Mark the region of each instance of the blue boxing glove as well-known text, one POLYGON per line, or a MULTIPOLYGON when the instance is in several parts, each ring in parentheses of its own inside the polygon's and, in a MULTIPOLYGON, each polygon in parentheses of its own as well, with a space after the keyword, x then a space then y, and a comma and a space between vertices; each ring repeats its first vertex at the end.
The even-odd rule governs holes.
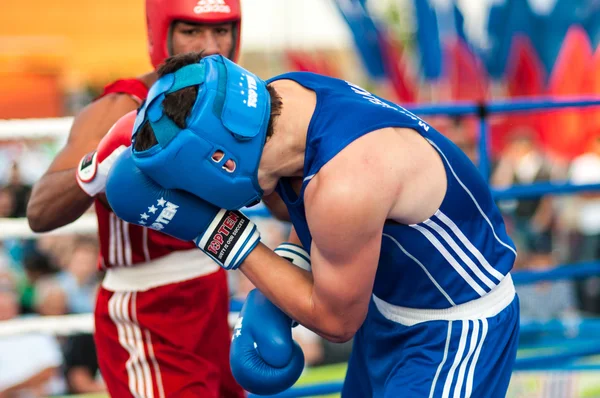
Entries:
POLYGON ((245 390, 258 395, 270 395, 279 393, 291 387, 299 379, 304 367, 304 355, 298 344, 292 339, 291 328, 291 319, 271 302, 258 290, 254 289, 250 292, 242 309, 234 329, 230 355, 230 362, 233 375, 236 380, 245 390))
POLYGON ((140 171, 133 161, 130 149, 119 156, 110 171, 106 185, 106 196, 112 209, 118 217, 130 223, 151 228, 185 241, 194 241, 197 246, 225 269, 236 269, 260 241, 260 235, 255 225, 246 217, 238 211, 229 211, 216 207, 201 199, 183 191, 163 188, 140 171))
MULTIPOLYGON (((234 329, 230 355, 230 361, 232 372, 236 380, 245 390, 258 395, 270 395, 279 393, 291 387, 299 379, 304 367, 304 356, 302 350, 292 338, 291 330, 292 321, 289 317, 273 304, 258 290, 254 289, 247 298, 234 329)), ((310 270, 310 260, 307 252, 297 245, 285 243, 276 248, 274 252, 302 268, 310 270)))

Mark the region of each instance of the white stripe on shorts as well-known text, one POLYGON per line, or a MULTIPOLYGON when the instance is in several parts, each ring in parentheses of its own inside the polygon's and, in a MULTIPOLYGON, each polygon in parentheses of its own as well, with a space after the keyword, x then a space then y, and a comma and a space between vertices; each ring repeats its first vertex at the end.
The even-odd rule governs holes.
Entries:
POLYGON ((474 358, 468 373, 466 385, 465 396, 467 398, 471 396, 473 386, 474 372, 486 337, 488 329, 488 322, 486 318, 481 319, 482 323, 482 332, 480 341, 475 352, 474 358))
POLYGON ((452 325, 453 321, 448 321, 448 330, 444 352, 442 360, 439 365, 433 380, 432 385, 430 392, 429 398, 432 398, 435 391, 437 381, 440 374, 446 361, 448 355, 449 345, 451 339, 452 325))
POLYGON ((143 371, 146 393, 146 398, 154 398, 153 387, 153 383, 149 365, 146 355, 146 350, 142 333, 137 320, 137 309, 136 305, 137 297, 137 292, 132 293, 131 317, 130 319, 134 333, 136 346, 138 351, 138 358, 143 371))
POLYGON ((455 355, 454 360, 450 368, 446 377, 442 394, 442 398, 449 398, 449 396, 455 372, 460 363, 463 359, 463 355, 469 333, 469 323, 467 320, 463 320, 461 334, 457 351, 455 355))

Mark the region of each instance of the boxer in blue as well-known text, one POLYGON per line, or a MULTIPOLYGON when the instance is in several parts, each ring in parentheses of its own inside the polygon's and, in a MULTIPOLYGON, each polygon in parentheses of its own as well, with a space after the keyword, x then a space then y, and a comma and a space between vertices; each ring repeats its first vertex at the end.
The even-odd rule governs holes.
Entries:
POLYGON ((170 59, 139 113, 133 133, 132 149, 119 157, 107 183, 107 197, 116 214, 129 222, 145 224, 182 239, 191 240, 226 269, 240 269, 273 304, 261 317, 259 308, 270 302, 251 297, 237 330, 232 349, 232 370, 242 385, 248 388, 248 374, 269 376, 265 379, 277 389, 287 383, 273 376, 299 356, 287 339, 290 318, 333 342, 355 339, 342 397, 503 397, 507 390, 516 353, 519 325, 518 301, 510 274, 517 253, 488 187, 471 161, 452 143, 419 117, 349 82, 309 73, 289 73, 264 81, 221 56, 186 55, 170 59), (287 245, 290 257, 262 246, 258 229, 237 210, 263 199, 272 203, 283 199, 302 247, 287 245), (251 335, 269 332, 270 327, 285 334, 285 358, 272 359, 277 348, 251 335), (146 207, 156 211, 147 215, 146 207))

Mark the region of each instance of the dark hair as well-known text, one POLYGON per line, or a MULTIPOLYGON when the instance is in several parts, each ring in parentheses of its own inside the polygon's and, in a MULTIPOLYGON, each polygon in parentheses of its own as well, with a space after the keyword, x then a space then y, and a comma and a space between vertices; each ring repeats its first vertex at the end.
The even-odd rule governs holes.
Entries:
MULTIPOLYGON (((164 112, 179 128, 184 129, 186 126, 186 120, 190 113, 195 102, 199 89, 195 86, 181 89, 165 96, 162 104, 164 112)), ((175 72, 185 66, 192 64, 198 63, 203 56, 203 52, 192 52, 173 56, 168 58, 157 71, 159 77, 175 72)), ((157 141, 152 127, 146 122, 136 136, 134 147, 135 151, 143 151, 148 149, 157 144, 157 141)), ((267 131, 267 139, 273 135, 273 124, 277 117, 281 114, 282 104, 281 98, 273 87, 267 86, 268 91, 271 99, 271 111, 267 131)))
POLYGON ((24 269, 30 272, 36 272, 42 275, 54 274, 57 270, 57 268, 49 256, 37 250, 32 250, 24 255, 23 261, 23 265, 24 269))

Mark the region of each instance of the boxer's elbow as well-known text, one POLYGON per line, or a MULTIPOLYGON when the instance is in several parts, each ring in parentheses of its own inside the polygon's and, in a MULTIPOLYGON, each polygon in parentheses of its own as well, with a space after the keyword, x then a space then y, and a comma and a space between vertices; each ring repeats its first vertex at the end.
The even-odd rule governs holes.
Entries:
POLYGON ((32 231, 37 233, 46 232, 51 229, 50 225, 47 221, 47 217, 45 217, 41 206, 37 206, 30 201, 27 207, 27 214, 26 214, 29 226, 32 231))
POLYGON ((339 320, 331 320, 322 330, 321 336, 327 340, 334 343, 343 343, 347 342, 353 338, 357 331, 360 326, 355 326, 339 320))
POLYGON ((347 314, 329 314, 331 315, 321 317, 320 327, 318 328, 321 336, 327 340, 334 343, 344 343, 352 339, 362 324, 362 320, 356 317, 350 316, 347 314))
POLYGON ((356 333, 356 331, 339 331, 337 334, 333 335, 329 338, 327 340, 333 343, 341 344, 350 341, 356 333))
POLYGON ((37 195, 31 197, 27 205, 26 215, 30 229, 36 233, 41 233, 50 231, 55 228, 55 212, 49 211, 49 205, 43 200, 41 200, 37 195))

